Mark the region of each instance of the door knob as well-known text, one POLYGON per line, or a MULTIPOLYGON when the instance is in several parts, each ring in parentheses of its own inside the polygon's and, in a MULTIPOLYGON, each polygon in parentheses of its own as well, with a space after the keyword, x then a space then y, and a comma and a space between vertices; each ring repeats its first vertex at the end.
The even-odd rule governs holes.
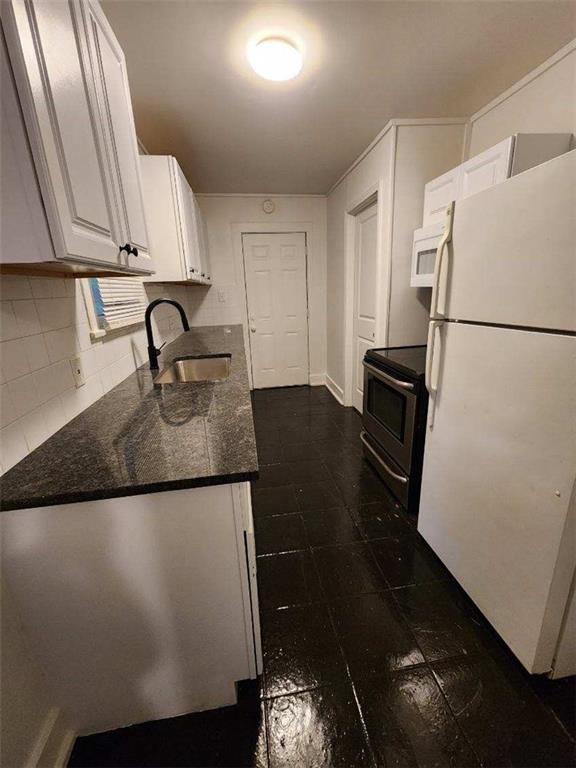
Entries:
POLYGON ((256 327, 254 326, 250 326, 250 331, 253 333, 257 332, 256 331, 256 327))

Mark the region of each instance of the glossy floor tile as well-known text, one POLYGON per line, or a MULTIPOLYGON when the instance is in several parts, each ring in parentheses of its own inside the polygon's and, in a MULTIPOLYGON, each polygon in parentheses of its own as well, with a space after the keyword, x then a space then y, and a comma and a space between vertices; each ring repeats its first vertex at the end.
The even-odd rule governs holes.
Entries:
POLYGON ((527 674, 419 536, 416 527, 364 459, 359 438, 361 419, 353 409, 340 407, 324 387, 297 387, 253 392, 253 403, 261 477, 252 490, 256 541, 264 671, 259 683, 241 684, 238 706, 118 730, 76 740, 71 766, 250 766, 281 768, 475 768, 548 766, 562 768, 574 765, 576 678, 557 681, 527 674))
POLYGON ((266 702, 267 727, 269 736, 269 764, 271 768, 360 768, 373 765, 369 747, 351 685, 347 684, 320 688, 313 691, 274 699, 266 702))
POLYGON ((265 670, 263 692, 266 697, 270 697, 307 690, 347 680, 347 671, 343 656, 326 606, 314 604, 266 613, 262 618, 262 637, 264 664, 265 670))
POLYGON ((377 765, 386 768, 397 766, 417 768, 421 766, 448 766, 471 768, 481 765, 462 732, 433 675, 427 667, 413 667, 384 677, 372 677, 361 680, 356 686, 361 711, 369 734, 377 765))

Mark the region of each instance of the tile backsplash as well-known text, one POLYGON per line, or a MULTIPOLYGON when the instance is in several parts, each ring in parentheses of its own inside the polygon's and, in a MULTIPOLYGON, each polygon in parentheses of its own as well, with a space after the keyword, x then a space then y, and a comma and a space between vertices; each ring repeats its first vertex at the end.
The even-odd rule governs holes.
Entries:
MULTIPOLYGON (((79 281, 54 278, 38 278, 14 276, 1 276, 0 285, 0 473, 10 468, 147 360, 145 325, 138 325, 96 341, 91 340, 83 292, 79 281), (75 388, 70 359, 76 356, 81 356, 86 383, 81 388, 75 388)), ((171 298, 180 302, 188 315, 190 325, 207 325, 233 321, 218 310, 216 290, 195 286, 149 284, 145 286, 149 300, 160 297, 171 298)), ((160 342, 172 340, 182 331, 178 312, 168 305, 161 306, 154 311, 155 338, 160 342)))

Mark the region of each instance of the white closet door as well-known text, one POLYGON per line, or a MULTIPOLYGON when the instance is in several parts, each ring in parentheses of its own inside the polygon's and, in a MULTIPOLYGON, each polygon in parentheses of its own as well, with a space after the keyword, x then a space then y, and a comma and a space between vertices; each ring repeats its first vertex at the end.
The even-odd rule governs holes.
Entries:
POLYGON ((115 189, 122 226, 122 239, 138 251, 137 255, 133 253, 128 256, 128 264, 135 268, 152 269, 148 246, 148 238, 144 213, 137 145, 124 54, 97 0, 91 0, 81 7, 85 8, 93 74, 102 123, 106 126, 106 141, 115 184, 115 189))
POLYGON ((353 398, 353 406, 362 413, 363 401, 363 369, 362 362, 366 350, 374 345, 375 333, 376 299, 377 255, 377 203, 359 213, 356 219, 354 319, 353 341, 354 345, 353 398))
POLYGON ((309 384, 306 255, 305 235, 301 233, 276 233, 272 234, 243 234, 243 242, 253 380, 254 388, 309 384))
POLYGON ((49 0, 32 4, 21 0, 11 0, 3 5, 2 19, 20 98, 48 217, 57 257, 118 264, 123 263, 119 250, 121 233, 116 215, 112 181, 97 112, 96 100, 90 76, 86 75, 86 39, 78 4, 49 0))
POLYGON ((460 198, 463 199, 495 185, 505 180, 509 177, 514 141, 514 136, 511 136, 487 150, 470 159, 461 165, 460 198))

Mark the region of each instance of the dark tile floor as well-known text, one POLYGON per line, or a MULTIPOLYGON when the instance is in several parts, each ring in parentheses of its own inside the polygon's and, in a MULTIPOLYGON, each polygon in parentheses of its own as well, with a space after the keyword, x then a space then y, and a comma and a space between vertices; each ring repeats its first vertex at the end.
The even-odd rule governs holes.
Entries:
POLYGON ((530 677, 506 649, 416 532, 415 525, 392 500, 381 481, 362 458, 359 438, 360 420, 354 410, 340 407, 324 387, 300 387, 256 392, 253 399, 261 473, 253 488, 264 661, 264 673, 259 685, 243 685, 237 706, 148 724, 77 740, 70 766, 253 766, 275 768, 354 768, 363 766, 432 767, 552 766, 562 768, 574 764, 574 718, 576 690, 574 678, 558 681, 530 677))

